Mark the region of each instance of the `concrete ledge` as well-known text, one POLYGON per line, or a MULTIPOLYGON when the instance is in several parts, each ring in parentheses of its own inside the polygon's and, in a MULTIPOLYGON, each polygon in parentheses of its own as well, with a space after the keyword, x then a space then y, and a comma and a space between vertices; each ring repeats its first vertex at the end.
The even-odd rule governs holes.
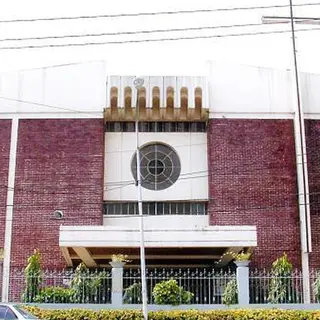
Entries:
MULTIPOLYGON (((166 229, 149 228, 145 230, 145 246, 150 248, 173 247, 207 247, 211 248, 218 247, 253 247, 257 246, 257 231, 255 226, 211 226, 195 228, 191 229, 177 226, 176 228, 166 229)), ((139 229, 134 227, 130 228, 115 226, 61 226, 59 242, 60 247, 119 247, 139 247, 140 241, 139 229)))

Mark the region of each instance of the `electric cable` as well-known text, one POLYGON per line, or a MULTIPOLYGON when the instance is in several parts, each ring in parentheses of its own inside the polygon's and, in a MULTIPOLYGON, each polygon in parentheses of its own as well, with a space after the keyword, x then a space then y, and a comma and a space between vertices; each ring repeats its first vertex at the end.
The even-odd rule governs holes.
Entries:
MULTIPOLYGON (((112 14, 89 15, 71 16, 50 17, 38 18, 22 19, 0 20, 0 23, 12 23, 29 22, 50 21, 69 20, 90 19, 113 18, 134 17, 167 15, 186 14, 205 13, 220 12, 237 11, 248 10, 267 9, 288 8, 290 5, 272 5, 270 6, 257 6, 237 7, 223 8, 205 9, 183 10, 169 11, 147 12, 130 13, 112 14)), ((320 5, 320 2, 307 2, 309 3, 297 4, 292 5, 296 7, 315 6, 320 5)))
MULTIPOLYGON (((117 41, 92 42, 76 43, 53 44, 31 45, 14 46, 0 47, 0 50, 9 50, 32 49, 50 48, 75 47, 87 46, 102 45, 116 45, 121 44, 144 43, 159 42, 172 41, 205 39, 222 38, 228 37, 249 36, 263 35, 280 34, 291 32, 291 30, 279 30, 277 31, 254 32, 238 33, 234 33, 219 35, 194 36, 184 37, 165 38, 149 39, 141 39, 117 41)), ((299 29, 294 30, 297 32, 316 31, 320 31, 320 26, 319 28, 299 29)))
MULTIPOLYGON (((267 26, 266 24, 256 23, 241 24, 225 25, 212 26, 190 27, 182 28, 160 29, 143 30, 133 31, 114 32, 104 33, 97 33, 77 34, 73 34, 57 36, 28 37, 20 38, 8 38, 0 39, 0 42, 11 41, 42 40, 57 39, 72 38, 91 37, 112 36, 131 35, 146 34, 159 33, 176 32, 195 31, 216 29, 231 28, 243 27, 262 26, 267 26)), ((282 22, 285 24, 286 22, 282 22)))

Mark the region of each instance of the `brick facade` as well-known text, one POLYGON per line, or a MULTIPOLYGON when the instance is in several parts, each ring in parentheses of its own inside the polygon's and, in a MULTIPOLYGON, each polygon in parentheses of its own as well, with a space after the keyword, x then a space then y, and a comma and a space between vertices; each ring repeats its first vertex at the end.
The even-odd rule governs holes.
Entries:
POLYGON ((0 182, 1 180, 0 189, 1 191, 0 194, 0 248, 4 248, 5 219, 6 215, 7 188, 8 180, 9 157, 10 151, 11 122, 11 120, 0 120, 0 182))
POLYGON ((103 169, 103 119, 47 119, 45 120, 20 120, 17 154, 12 245, 11 266, 25 266, 26 258, 32 253, 34 248, 39 248, 42 254, 44 267, 64 267, 64 262, 60 252, 58 240, 60 225, 102 225, 103 169), (64 214, 64 220, 55 220, 52 213, 58 209, 62 210, 64 214))
POLYGON ((208 207, 211 225, 257 225, 258 245, 254 252, 252 265, 256 267, 270 267, 272 262, 285 251, 296 267, 300 264, 299 220, 297 201, 297 188, 293 120, 259 120, 237 119, 213 119, 209 121, 208 136, 209 195, 210 199, 208 207))
POLYGON ((309 181, 310 203, 311 225, 312 247, 312 253, 310 256, 310 266, 312 267, 319 268, 320 264, 320 151, 320 120, 305 120, 306 144, 307 148, 309 181))
MULTIPOLYGON (((36 247, 41 250, 45 267, 64 267, 64 261, 61 256, 58 243, 59 225, 102 225, 102 219, 104 140, 103 119, 49 119, 45 120, 20 120, 19 127, 15 189, 11 266, 25 266, 26 259, 36 247), (55 209, 63 210, 66 219, 54 220, 52 214, 55 209)), ((297 189, 293 124, 291 120, 210 119, 208 127, 209 205, 210 225, 256 225, 258 233, 258 246, 255 250, 252 264, 256 267, 269 267, 273 261, 285 251, 296 267, 300 266, 299 220, 297 202, 297 189)), ((320 231, 320 195, 320 157, 317 151, 320 144, 320 122, 315 120, 306 120, 306 126, 311 204, 313 251, 311 258, 311 266, 316 267, 320 265, 320 231)), ((11 124, 11 120, 1 120, 0 133, 0 175, 3 185, 7 185, 11 124)), ((5 206, 0 207, 0 247, 4 245, 5 206)), ((1 202, 6 204, 6 191, 0 193, 1 202)))

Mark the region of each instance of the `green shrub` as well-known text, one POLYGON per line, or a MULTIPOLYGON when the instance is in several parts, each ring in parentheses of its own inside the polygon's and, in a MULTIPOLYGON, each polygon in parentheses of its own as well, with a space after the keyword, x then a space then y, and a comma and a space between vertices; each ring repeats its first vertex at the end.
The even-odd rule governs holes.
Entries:
POLYGON ((79 303, 89 303, 104 302, 110 288, 106 287, 104 280, 108 277, 105 271, 97 271, 93 273, 88 269, 84 263, 80 263, 77 267, 75 271, 73 279, 71 280, 70 287, 75 293, 74 298, 74 302, 79 303))
MULTIPOLYGON (((161 311, 149 312, 148 320, 240 320, 244 319, 257 320, 273 320, 277 319, 281 320, 320 320, 320 311, 305 311, 291 310, 269 309, 264 310, 258 309, 247 310, 243 309, 238 309, 234 310, 230 309, 228 310, 221 310, 201 311, 193 310, 181 311, 177 310, 173 311, 161 311)), ((82 320, 86 319, 95 320, 110 320, 114 319, 129 320, 143 320, 142 312, 139 310, 102 310, 98 311, 81 309, 66 309, 60 310, 40 309, 36 307, 27 306, 26 308, 35 315, 42 319, 53 320, 82 320)))
POLYGON ((282 303, 295 303, 298 299, 298 294, 293 287, 292 280, 292 275, 293 267, 285 253, 281 257, 275 260, 272 265, 271 274, 271 278, 269 287, 268 302, 273 304, 282 303))
POLYGON ((171 279, 171 280, 161 282, 155 285, 154 289, 153 290, 153 295, 155 304, 164 305, 171 305, 188 304, 190 303, 193 296, 193 293, 190 292, 185 290, 181 287, 179 287, 176 280, 171 279))
POLYGON ((22 301, 25 302, 33 302, 36 296, 38 295, 42 281, 43 277, 43 273, 41 267, 41 255, 39 251, 40 250, 34 250, 34 252, 27 260, 28 263, 24 271, 25 277, 25 288, 22 297, 22 301))
POLYGON ((315 302, 318 303, 320 302, 320 272, 318 271, 317 270, 316 277, 316 278, 312 285, 315 298, 315 302))
POLYGON ((127 304, 138 304, 142 303, 142 290, 141 283, 135 283, 133 284, 124 290, 123 302, 127 304))
POLYGON ((42 289, 41 289, 40 293, 35 297, 34 302, 39 303, 70 303, 75 302, 75 297, 76 293, 75 290, 69 288, 57 287, 46 287, 42 289))
POLYGON ((227 284, 224 291, 222 299, 222 303, 229 306, 229 305, 233 305, 238 303, 238 292, 236 279, 231 279, 227 284))

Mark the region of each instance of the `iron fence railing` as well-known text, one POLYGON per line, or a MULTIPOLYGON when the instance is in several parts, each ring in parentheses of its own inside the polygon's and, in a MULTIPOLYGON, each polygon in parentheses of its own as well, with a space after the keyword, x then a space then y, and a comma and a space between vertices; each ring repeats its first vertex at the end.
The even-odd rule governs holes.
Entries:
POLYGON ((78 272, 71 270, 49 270, 30 273, 27 277, 24 270, 12 268, 10 274, 9 301, 13 302, 58 303, 111 303, 112 278, 111 274, 111 270, 89 270, 85 272, 78 272))
POLYGON ((278 303, 303 303, 303 279, 301 271, 295 270, 289 274, 285 275, 276 275, 270 271, 264 270, 254 270, 250 272, 249 279, 250 303, 255 304, 278 303))
MULTIPOLYGON (((82 303, 105 304, 111 303, 112 285, 112 274, 111 269, 88 270, 80 272, 76 270, 48 270, 31 274, 27 278, 24 270, 11 267, 10 271, 9 288, 9 302, 59 303, 82 303)), ((155 304, 153 293, 155 287, 158 283, 172 279, 176 281, 178 286, 192 293, 191 304, 221 304, 224 291, 229 282, 236 279, 235 271, 218 271, 213 268, 148 268, 146 272, 148 304, 155 304)), ((269 270, 250 270, 249 275, 249 291, 251 304, 284 303, 303 303, 303 276, 300 270, 296 270, 285 276, 277 276, 269 270)), ((130 304, 141 303, 141 274, 140 269, 124 268, 123 273, 123 303, 130 304)), ((310 283, 310 297, 312 303, 320 303, 320 271, 311 270, 307 279, 310 283)), ((184 303, 181 299, 179 303, 184 303)))
MULTIPOLYGON (((190 302, 192 304, 221 304, 224 289, 229 281, 235 278, 235 273, 231 272, 220 271, 220 272, 213 269, 199 268, 175 269, 155 268, 155 269, 146 269, 147 295, 149 305, 150 304, 154 304, 154 299, 153 292, 156 285, 160 282, 172 279, 176 280, 178 285, 187 291, 191 292, 193 296, 190 302)), ((141 303, 141 276, 140 269, 124 269, 123 285, 124 289, 124 303, 141 303)))

